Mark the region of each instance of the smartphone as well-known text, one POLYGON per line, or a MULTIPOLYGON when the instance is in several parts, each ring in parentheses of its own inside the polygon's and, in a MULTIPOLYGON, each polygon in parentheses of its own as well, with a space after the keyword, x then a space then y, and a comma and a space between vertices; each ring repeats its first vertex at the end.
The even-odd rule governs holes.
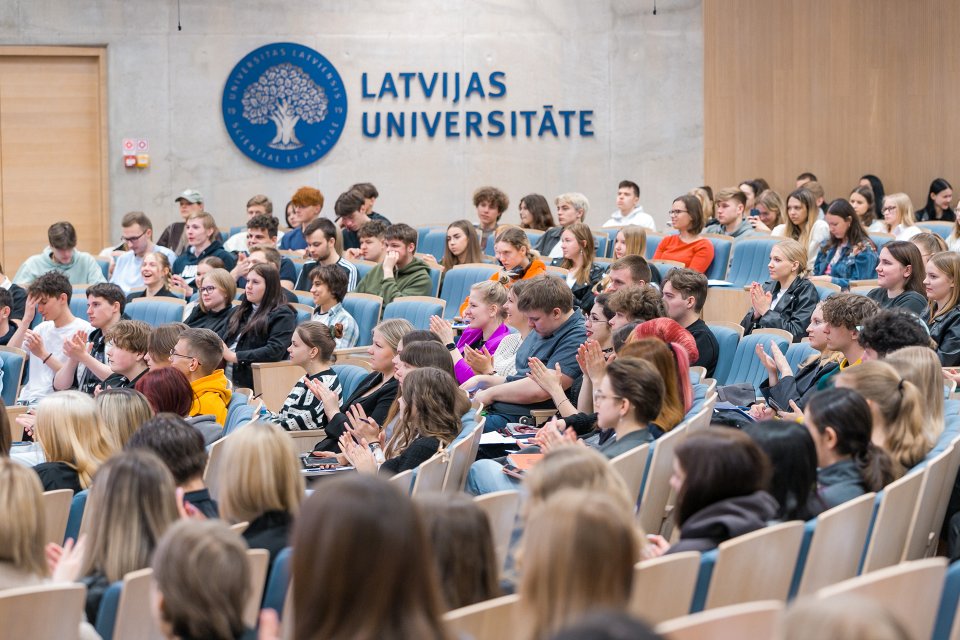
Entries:
POLYGON ((330 469, 337 468, 339 464, 336 458, 324 457, 326 458, 318 458, 312 455, 301 456, 302 465, 306 469, 330 469))
POLYGON ((755 208, 754 208, 750 210, 749 215, 751 217, 756 217, 760 215, 760 213, 759 209, 755 208))

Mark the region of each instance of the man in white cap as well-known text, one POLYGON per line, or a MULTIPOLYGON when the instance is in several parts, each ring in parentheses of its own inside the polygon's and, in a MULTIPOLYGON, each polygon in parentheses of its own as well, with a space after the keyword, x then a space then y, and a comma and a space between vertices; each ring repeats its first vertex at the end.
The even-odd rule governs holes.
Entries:
POLYGON ((186 221, 191 214, 202 212, 204 208, 202 195, 197 189, 185 189, 174 201, 178 203, 182 221, 173 223, 166 227, 156 243, 168 248, 178 255, 184 251, 185 239, 183 233, 186 221))

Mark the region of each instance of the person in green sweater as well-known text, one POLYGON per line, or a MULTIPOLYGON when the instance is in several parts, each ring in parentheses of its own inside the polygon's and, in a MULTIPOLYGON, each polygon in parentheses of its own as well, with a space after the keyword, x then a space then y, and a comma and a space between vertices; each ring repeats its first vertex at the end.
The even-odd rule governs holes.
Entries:
POLYGON ((433 292, 429 266, 424 262, 415 256, 418 234, 415 229, 406 224, 401 223, 388 226, 384 236, 384 241, 386 253, 382 263, 373 268, 357 285, 356 292, 382 296, 384 307, 399 296, 428 296, 433 292))
POLYGON ((50 271, 58 271, 64 274, 72 284, 94 284, 106 282, 102 269, 96 259, 88 253, 76 250, 77 236, 74 226, 69 222, 56 222, 48 228, 48 246, 39 254, 30 257, 22 263, 13 279, 14 284, 26 287, 41 275, 50 271))

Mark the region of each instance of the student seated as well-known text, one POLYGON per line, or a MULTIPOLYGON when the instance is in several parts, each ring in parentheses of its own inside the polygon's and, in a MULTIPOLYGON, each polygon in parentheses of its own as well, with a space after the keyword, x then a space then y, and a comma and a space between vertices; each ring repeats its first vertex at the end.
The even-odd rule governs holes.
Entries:
POLYGON ((921 253, 922 262, 925 266, 932 255, 939 252, 946 251, 950 248, 943 238, 936 234, 931 232, 925 232, 912 237, 909 241, 916 245, 921 253))
POLYGON ((640 255, 627 254, 615 260, 609 267, 601 282, 596 287, 596 291, 611 294, 627 286, 642 286, 649 283, 658 283, 663 279, 657 269, 640 255))
MULTIPOLYGON (((262 216, 273 217, 273 204, 267 195, 258 194, 252 197, 248 200, 246 208, 247 220, 248 222, 256 216, 262 216)), ((249 249, 247 231, 246 228, 230 236, 224 244, 224 249, 233 253, 247 252, 249 249)), ((284 233, 278 230, 276 235, 277 241, 281 241, 284 233)))
POLYGON ((558 225, 547 230, 541 237, 534 248, 545 259, 554 259, 562 257, 560 242, 562 231, 574 223, 585 223, 585 216, 589 209, 589 202, 583 193, 572 192, 562 194, 556 197, 555 202, 557 209, 557 215, 558 225))
POLYGON ((607 305, 614 314, 609 323, 610 328, 615 331, 621 327, 634 322, 641 323, 658 318, 664 317, 666 313, 661 292, 651 285, 643 285, 639 286, 627 286, 609 294, 607 305))
POLYGON ((929 303, 928 309, 920 316, 929 328, 931 338, 936 344, 936 350, 944 367, 952 367, 960 365, 960 307, 957 302, 960 298, 960 255, 951 251, 932 255, 926 265, 927 273, 924 282, 929 303))
POLYGON ((913 237, 925 231, 916 225, 912 202, 906 193, 894 193, 885 196, 882 201, 882 218, 884 226, 884 232, 892 234, 899 241, 908 241, 913 237))
POLYGON ((127 302, 142 298, 161 297, 179 298, 170 290, 172 271, 171 264, 165 254, 158 252, 149 252, 143 256, 140 272, 144 290, 127 294, 127 302))
POLYGON ((917 212, 917 220, 922 221, 955 221, 956 217, 955 213, 951 207, 953 196, 952 187, 948 181, 942 178, 937 178, 932 181, 928 190, 928 196, 924 208, 917 212))
POLYGON ((933 349, 936 345, 932 341, 926 325, 914 314, 902 308, 893 308, 889 309, 881 309, 871 316, 865 319, 861 327, 858 340, 864 350, 863 361, 884 359, 890 353, 906 347, 916 346, 933 349))
MULTIPOLYGON (((360 246, 353 248, 345 248, 345 257, 350 260, 363 260, 376 263, 382 262, 386 252, 385 243, 385 232, 388 225, 378 220, 370 220, 358 228, 356 235, 360 246)), ((347 229, 343 229, 343 234, 350 233, 347 229)))
POLYGON ((804 336, 814 309, 819 301, 818 289, 807 277, 807 251, 798 241, 786 239, 771 247, 769 264, 770 282, 763 285, 757 282, 752 283, 750 293, 752 309, 748 312, 740 323, 746 336, 760 328, 774 328, 788 331, 793 337, 793 342, 799 342, 804 336))
POLYGON ((324 265, 335 266, 343 272, 346 280, 346 291, 352 291, 356 288, 358 281, 358 272, 356 266, 338 253, 336 246, 338 238, 337 230, 332 221, 322 217, 316 219, 307 225, 304 232, 307 242, 306 255, 311 259, 303 264, 299 277, 294 288, 303 291, 310 290, 313 282, 310 274, 316 267, 324 265))
MULTIPOLYGON (((546 272, 546 264, 534 254, 527 236, 521 229, 514 227, 509 227, 497 234, 494 246, 496 259, 502 270, 491 275, 490 280, 499 282, 509 289, 516 283, 522 281, 527 281, 546 272)), ((459 315, 463 316, 469 304, 469 295, 460 306, 459 315)))
POLYGON ((464 355, 467 349, 479 352, 486 348, 486 354, 495 354, 502 340, 511 332, 503 321, 503 307, 507 300, 507 289, 499 282, 489 280, 474 284, 468 297, 468 325, 456 340, 451 324, 438 316, 432 316, 430 320, 431 330, 440 337, 449 351, 454 365, 458 382, 463 383, 477 373, 470 367, 464 355))
POLYGON ((487 244, 481 245, 473 225, 468 220, 459 220, 452 223, 447 227, 444 253, 439 263, 434 255, 423 254, 422 259, 433 269, 442 271, 441 280, 445 272, 457 265, 483 263, 484 259, 483 248, 487 244))
POLYGON ((927 346, 906 346, 890 353, 884 358, 884 362, 891 365, 900 373, 904 380, 912 382, 919 390, 924 400, 925 430, 929 438, 936 443, 944 434, 945 423, 944 419, 945 411, 945 373, 935 352, 927 346))
POLYGON ((191 417, 202 414, 213 415, 220 426, 225 424, 228 403, 232 394, 223 369, 217 368, 221 361, 223 344, 220 338, 209 329, 191 329, 184 330, 170 355, 172 366, 182 373, 190 382, 194 396, 190 412, 191 417))
POLYGON ((752 225, 744 219, 745 212, 753 207, 747 207, 747 197, 739 188, 729 187, 717 191, 715 199, 715 208, 716 222, 706 227, 703 232, 730 236, 736 238, 756 235, 752 225))
POLYGON ((804 423, 816 446, 817 460, 817 491, 827 510, 869 492, 877 492, 898 477, 897 465, 884 450, 872 442, 872 411, 866 400, 858 392, 845 388, 836 388, 818 392, 811 397, 804 412, 804 423))
POLYGON ((867 186, 858 186, 850 194, 848 201, 854 209, 860 219, 862 225, 868 233, 886 233, 887 231, 885 224, 878 214, 876 199, 871 187, 867 186))
POLYGON ((875 243, 871 240, 854 209, 847 200, 836 199, 830 205, 825 216, 831 234, 829 239, 823 243, 815 261, 811 280, 816 281, 831 282, 838 285, 843 289, 847 289, 851 280, 873 279, 877 263, 877 251, 875 243))
POLYGON ((519 217, 521 222, 520 229, 529 229, 544 232, 556 226, 550 207, 545 197, 539 194, 530 194, 520 199, 518 206, 519 217))
POLYGON ((243 620, 244 611, 251 587, 246 545, 241 536, 219 521, 182 520, 171 526, 159 541, 152 563, 155 595, 151 600, 154 616, 164 637, 168 640, 188 638, 203 638, 207 640, 238 640, 248 636, 243 620))
POLYGON ((639 203, 639 187, 636 183, 629 180, 624 180, 619 183, 616 200, 617 209, 612 213, 610 218, 601 226, 605 228, 614 227, 625 227, 634 225, 656 232, 656 226, 652 216, 644 212, 643 207, 639 203))
POLYGON ((757 197, 754 210, 750 211, 747 220, 756 233, 771 234, 773 229, 783 224, 784 214, 784 204, 780 195, 776 192, 766 188, 757 197))
POLYGON ((53 271, 60 273, 66 277, 71 284, 95 284, 107 281, 96 259, 88 253, 76 250, 77 236, 74 226, 69 222, 56 222, 48 228, 48 246, 39 254, 27 258, 20 266, 13 279, 14 283, 24 286, 29 285, 43 274, 53 271))
POLYGON ((245 277, 251 266, 259 262, 274 262, 280 272, 281 284, 285 289, 292 290, 297 279, 296 269, 291 260, 269 250, 276 250, 278 220, 271 216, 255 216, 247 221, 247 236, 248 248, 246 254, 242 253, 238 255, 237 263, 231 271, 231 275, 237 280, 237 286, 242 289, 245 284, 245 277), (260 255, 255 261, 253 253, 260 251, 265 255, 260 255))
POLYGON ((802 186, 790 193, 786 201, 786 221, 773 229, 771 236, 782 236, 796 240, 808 250, 808 264, 814 263, 820 250, 821 245, 830 238, 830 230, 828 224, 819 218, 819 210, 815 195, 807 188, 802 186))
POLYGON ((770 460, 772 472, 769 491, 779 506, 775 518, 780 521, 810 520, 826 509, 815 491, 818 465, 817 450, 811 435, 803 425, 793 421, 767 420, 743 425, 742 430, 757 443, 770 460))
POLYGON ((107 349, 107 362, 112 373, 102 382, 101 389, 107 389, 133 388, 140 377, 148 370, 146 359, 151 328, 147 323, 135 320, 121 320, 107 330, 105 337, 109 345, 107 349))
POLYGON ((196 404, 197 398, 187 377, 173 366, 150 370, 137 382, 136 389, 146 397, 155 414, 172 413, 185 419, 188 424, 200 433, 206 445, 212 444, 223 435, 223 426, 217 422, 215 416, 202 413, 191 417, 191 412, 196 404))
POLYGON ((163 323, 152 329, 148 340, 147 353, 145 357, 145 362, 150 370, 171 366, 170 357, 170 351, 174 349, 181 333, 189 327, 183 322, 163 323))
POLYGON ((18 321, 23 317, 27 299, 27 293, 24 288, 14 283, 9 277, 4 274, 2 265, 0 265, 0 288, 10 294, 12 302, 7 305, 11 308, 9 317, 18 321))
POLYGON ((68 358, 64 351, 65 344, 79 332, 88 333, 93 328, 87 321, 75 317, 70 310, 70 298, 72 294, 72 287, 66 276, 56 270, 37 277, 28 287, 28 301, 22 321, 7 345, 21 348, 31 353, 28 368, 28 382, 21 389, 18 402, 33 404, 54 391, 53 383, 56 373, 67 364, 68 358), (44 319, 35 329, 29 329, 38 311, 44 319))
POLYGON ((494 235, 498 226, 500 218, 509 205, 509 199, 505 193, 494 187, 488 186, 477 189, 473 194, 473 205, 476 209, 478 222, 475 226, 480 235, 479 245, 482 251, 486 246, 490 236, 494 235))
POLYGON ((148 255, 160 255, 168 270, 171 264, 176 258, 176 254, 169 249, 154 243, 152 238, 153 230, 152 222, 143 212, 135 211, 125 214, 121 221, 123 243, 127 250, 116 259, 110 277, 110 282, 119 286, 128 294, 133 289, 147 285, 149 290, 150 285, 146 283, 143 273, 143 264, 146 260, 148 255))
POLYGON ((147 398, 141 393, 132 388, 116 388, 103 390, 96 395, 95 402, 104 425, 118 448, 123 448, 132 436, 140 427, 144 423, 153 417, 154 412, 147 398))
POLYGON ((192 505, 207 518, 219 518, 218 507, 204 483, 203 478, 208 458, 202 435, 178 415, 170 413, 160 413, 143 424, 132 436, 125 446, 126 450, 143 449, 150 450, 161 459, 173 476, 177 488, 182 489, 184 501, 192 505))
POLYGON ((706 368, 706 378, 713 378, 719 357, 719 345, 715 336, 700 316, 708 294, 708 284, 706 276, 691 269, 674 268, 668 272, 661 285, 663 303, 667 317, 675 321, 693 336, 698 350, 698 358, 691 362, 691 366, 701 366, 706 368))
POLYGON ((204 211, 204 199, 201 193, 195 189, 186 189, 175 199, 182 221, 169 224, 163 231, 157 242, 158 245, 168 248, 176 254, 180 254, 187 246, 184 230, 187 219, 194 213, 200 213, 204 211))
POLYGON ((312 319, 329 327, 338 334, 336 345, 337 349, 354 348, 360 340, 358 323, 342 304, 348 289, 348 276, 338 265, 321 264, 312 268, 308 276, 311 285, 309 289, 313 297, 315 306, 312 319))
POLYGON ((902 307, 919 316, 927 310, 926 292, 923 284, 926 277, 926 270, 918 247, 911 242, 899 241, 890 241, 880 250, 878 264, 876 268, 878 287, 868 292, 867 296, 878 304, 882 309, 902 307))
POLYGON ((223 249, 216 223, 212 215, 206 212, 192 213, 186 220, 184 231, 187 246, 177 258, 173 266, 173 272, 180 277, 186 285, 192 286, 197 275, 197 264, 206 257, 214 256, 220 258, 228 270, 232 270, 236 263, 235 257, 223 249))
POLYGON ((199 300, 184 322, 188 327, 210 329, 219 335, 223 335, 237 290, 235 280, 225 269, 212 269, 203 277, 203 283, 199 288, 199 300))
POLYGON ((602 265, 594 262, 596 253, 593 233, 587 225, 582 223, 574 223, 565 228, 561 235, 560 246, 562 255, 551 262, 552 266, 558 266, 569 271, 565 281, 574 294, 574 306, 580 310, 587 310, 592 307, 594 295, 593 290, 603 276, 605 269, 602 265))
POLYGON ((126 300, 123 290, 115 284, 103 283, 87 289, 87 316, 94 330, 88 334, 84 331, 77 331, 64 346, 64 354, 70 359, 55 375, 53 386, 58 390, 76 388, 85 393, 93 393, 96 387, 111 375, 111 370, 107 362, 106 346, 107 342, 105 334, 122 319, 126 318, 124 312, 126 300))
POLYGON ((306 241, 304 233, 306 226, 320 215, 324 202, 324 195, 317 189, 305 186, 298 189, 290 199, 294 207, 295 225, 291 227, 291 231, 285 234, 280 242, 279 249, 296 251, 303 253, 306 247, 306 241))
POLYGON ((357 285, 356 292, 378 295, 383 299, 384 306, 388 305, 394 298, 402 296, 429 296, 432 290, 432 284, 429 267, 421 260, 415 256, 418 235, 417 231, 408 225, 402 223, 389 226, 385 233, 385 241, 386 255, 382 263, 370 270, 357 285))
POLYGON ((16 332, 18 327, 18 322, 15 322, 11 316, 14 304, 11 293, 6 289, 0 288, 0 345, 7 345, 16 332))
POLYGON ((714 248, 710 241, 700 237, 704 224, 704 218, 700 200, 690 195, 682 195, 674 200, 670 215, 670 221, 674 229, 678 230, 678 235, 665 236, 656 249, 653 260, 673 260, 681 262, 686 267, 704 274, 712 263, 714 256, 714 248))

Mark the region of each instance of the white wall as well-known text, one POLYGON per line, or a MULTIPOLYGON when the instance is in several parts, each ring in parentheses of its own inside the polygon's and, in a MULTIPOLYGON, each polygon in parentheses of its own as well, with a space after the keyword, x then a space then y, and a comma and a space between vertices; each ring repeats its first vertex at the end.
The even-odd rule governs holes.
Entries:
MULTIPOLYGON (((382 193, 376 209, 396 221, 427 223, 472 216, 471 193, 476 187, 490 183, 505 190, 512 201, 504 221, 515 222, 518 198, 533 191, 552 198, 564 191, 583 191, 591 201, 590 223, 599 226, 613 208, 617 181, 627 177, 641 184, 641 203, 662 224, 671 199, 703 181, 703 38, 700 0, 660 0, 657 16, 651 15, 652 0, 485 0, 181 0, 182 32, 177 30, 177 0, 7 0, 0 5, 0 44, 107 45, 111 214, 114 229, 124 211, 144 209, 159 228, 178 217, 173 197, 186 186, 200 188, 221 225, 242 224, 245 199, 259 191, 271 196, 279 210, 299 185, 318 186, 328 199, 323 213, 330 215, 337 195, 355 181, 373 181, 382 193), (344 133, 332 151, 311 167, 290 171, 270 170, 248 159, 230 142, 221 119, 220 102, 225 79, 234 65, 251 50, 277 40, 297 42, 316 49, 335 65, 348 88, 349 113, 344 133), (440 136, 401 140, 367 139, 361 135, 361 112, 378 108, 415 109, 416 99, 381 105, 361 100, 360 77, 364 71, 374 80, 389 71, 507 72, 507 97, 478 106, 478 110, 553 107, 594 110, 594 138, 448 139, 440 136), (152 164, 146 171, 123 169, 119 145, 124 136, 149 139, 152 164)), ((418 105, 429 110, 456 108, 435 99, 418 105)))

